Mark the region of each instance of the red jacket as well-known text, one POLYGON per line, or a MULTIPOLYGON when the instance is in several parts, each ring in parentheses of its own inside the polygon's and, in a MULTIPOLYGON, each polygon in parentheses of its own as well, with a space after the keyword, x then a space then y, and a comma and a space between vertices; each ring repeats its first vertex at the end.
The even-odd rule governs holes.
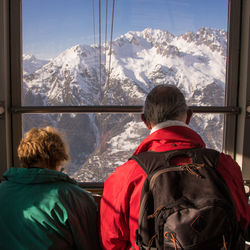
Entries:
MULTIPOLYGON (((140 202, 141 191, 147 174, 142 169, 135 160, 130 160, 119 167, 109 176, 104 185, 104 190, 101 202, 100 211, 100 232, 102 244, 104 249, 128 249, 132 248, 139 249, 135 243, 135 232, 138 227, 138 222, 140 202)), ((171 126, 156 131, 150 135, 139 145, 134 154, 150 150, 159 152, 164 151, 200 147, 206 147, 200 136, 190 128, 182 126, 171 126)), ((247 202, 246 195, 244 189, 242 176, 240 168, 236 162, 229 156, 221 153, 218 160, 217 169, 226 182, 232 194, 236 207, 238 220, 245 229, 250 223, 250 207, 247 202)))

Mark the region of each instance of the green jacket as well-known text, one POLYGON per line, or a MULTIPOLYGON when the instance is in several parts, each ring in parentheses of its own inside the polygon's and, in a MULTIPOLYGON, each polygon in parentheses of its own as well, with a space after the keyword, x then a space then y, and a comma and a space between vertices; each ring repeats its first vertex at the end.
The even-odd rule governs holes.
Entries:
POLYGON ((0 250, 6 250, 51 249, 55 250, 70 249, 99 249, 99 245, 97 225, 97 207, 91 195, 76 185, 75 181, 71 179, 65 174, 54 170, 34 168, 11 168, 4 173, 4 180, 0 185, 0 250))

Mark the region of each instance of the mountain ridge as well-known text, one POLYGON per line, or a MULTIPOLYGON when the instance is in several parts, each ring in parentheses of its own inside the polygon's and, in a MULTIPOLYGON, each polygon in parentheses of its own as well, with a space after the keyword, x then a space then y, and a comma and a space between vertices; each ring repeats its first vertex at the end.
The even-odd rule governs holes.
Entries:
MULTIPOLYGON (((99 62, 99 47, 92 45, 76 45, 64 51, 30 74, 24 74, 24 105, 72 105, 76 106, 83 105, 142 105, 147 93, 157 84, 174 84, 182 90, 187 100, 188 105, 212 105, 221 106, 224 102, 226 59, 226 31, 207 28, 201 28, 196 33, 190 32, 177 36, 165 31, 148 28, 141 31, 131 31, 115 39, 112 45, 111 64, 109 69, 110 51, 102 45, 101 66, 99 62)), ((51 124, 64 131, 69 137, 72 160, 67 171, 78 180, 89 181, 103 181, 115 166, 125 161, 148 132, 138 118, 131 114, 59 114, 55 115, 47 115, 42 123, 51 124)), ((192 120, 192 127, 198 130, 210 148, 221 149, 222 139, 223 116, 210 114, 205 117, 199 114, 192 120)), ((25 123, 25 131, 31 127, 38 125, 36 116, 30 115, 25 123)))

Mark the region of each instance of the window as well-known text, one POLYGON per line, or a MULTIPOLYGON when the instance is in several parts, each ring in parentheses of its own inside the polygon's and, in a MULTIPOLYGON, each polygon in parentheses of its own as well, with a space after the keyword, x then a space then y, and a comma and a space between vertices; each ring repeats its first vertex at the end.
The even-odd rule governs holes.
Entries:
MULTIPOLYGON (((98 43, 99 21, 98 16, 99 6, 97 1, 92 1, 88 8, 94 12, 87 22, 84 13, 87 1, 73 1, 77 8, 77 12, 73 12, 70 8, 72 4, 62 7, 62 1, 37 1, 39 12, 31 10, 34 1, 22 0, 23 37, 23 66, 22 107, 20 99, 14 97, 13 108, 14 119, 22 114, 22 123, 24 131, 34 125, 53 125, 65 131, 68 140, 73 142, 79 131, 66 129, 73 125, 77 127, 76 123, 71 121, 79 121, 79 127, 84 124, 83 129, 90 128, 86 135, 91 135, 96 128, 97 132, 90 141, 92 147, 86 147, 86 140, 79 145, 78 151, 71 152, 76 160, 78 154, 81 161, 78 165, 73 163, 69 171, 72 176, 77 176, 77 170, 89 164, 86 169, 91 169, 96 155, 100 157, 103 140, 106 147, 110 144, 115 145, 114 138, 123 135, 132 123, 139 122, 138 116, 131 113, 141 113, 141 107, 146 94, 154 85, 167 82, 176 84, 184 91, 189 103, 197 113, 193 121, 192 127, 201 132, 205 128, 203 139, 213 147, 219 149, 223 148, 223 122, 225 113, 237 113, 237 108, 224 105, 226 69, 227 49, 227 3, 223 2, 199 6, 199 1, 125 1, 115 1, 113 25, 113 40, 105 43, 105 20, 106 2, 102 1, 101 16, 101 48, 98 43), (83 45, 86 41, 76 40, 71 41, 76 45, 68 45, 59 51, 65 39, 74 36, 67 33, 73 25, 79 11, 84 17, 81 22, 92 28, 91 38, 83 45), (48 42, 45 46, 52 50, 51 55, 41 56, 41 52, 35 54, 35 45, 29 44, 29 38, 33 36, 39 42, 39 32, 46 31, 46 24, 49 31, 47 36, 43 35, 48 42), (57 13, 67 20, 66 29, 58 28, 65 36, 60 37, 60 41, 54 42, 55 46, 51 45, 53 34, 53 19, 57 13), (215 16, 223 18, 221 24, 215 24, 215 16), (68 52, 80 57, 73 57, 63 58, 68 52), (82 162, 82 154, 89 155, 86 162, 82 162), (116 114, 109 114, 111 104, 116 114), (207 23, 206 17, 210 15, 211 23, 207 23), (27 55, 28 52, 34 54, 37 58, 27 55), (75 63, 72 71, 68 69, 73 65, 69 63, 75 63), (32 19, 36 28, 31 28, 32 19), (61 14, 63 9, 67 10, 65 15, 61 14), (198 114, 203 111, 209 114, 198 114), (82 152, 84 148, 88 148, 86 152, 82 152), (90 113, 93 108, 95 113, 90 113), (34 19, 28 16, 32 14, 34 19), (113 132, 118 134, 107 134, 113 132), (105 61, 105 51, 107 54, 105 61), (213 114, 217 112, 222 114, 213 114)), ((111 31, 113 3, 109 2, 108 11, 108 32, 110 37, 111 31)), ((136 126, 142 128, 143 134, 131 139, 136 146, 146 135, 141 126, 136 126)), ((88 181, 104 181, 95 177, 88 181)), ((127 148, 128 156, 134 151, 127 148)), ((103 165, 101 170, 108 170, 103 165)), ((68 146, 73 148, 73 143, 68 146)), ((56 22, 60 24, 60 19, 56 22)), ((43 46, 39 45, 36 49, 43 46)))
POLYGON ((23 105, 33 106, 52 105, 141 105, 146 94, 155 84, 166 83, 172 83, 182 88, 191 105, 208 105, 217 106, 224 105, 224 96, 227 47, 227 1, 210 1, 206 3, 199 1, 178 1, 146 0, 112 1, 90 1, 74 0, 73 3, 65 0, 41 1, 23 0, 22 12, 23 24, 23 105))

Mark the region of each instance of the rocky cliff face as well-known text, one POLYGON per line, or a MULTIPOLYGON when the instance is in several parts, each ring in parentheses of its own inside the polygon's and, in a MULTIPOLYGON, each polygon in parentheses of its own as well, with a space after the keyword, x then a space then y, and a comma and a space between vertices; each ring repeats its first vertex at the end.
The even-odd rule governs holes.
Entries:
MULTIPOLYGON (((99 62, 99 47, 84 45, 77 45, 68 49, 55 58, 44 64, 39 68, 24 75, 24 105, 134 105, 142 105, 147 93, 157 84, 169 83, 178 86, 184 93, 190 105, 224 105, 224 92, 226 53, 226 33, 221 30, 203 28, 195 33, 190 32, 177 37, 166 31, 147 29, 140 32, 129 32, 113 41, 111 56, 109 50, 102 47, 101 66, 99 62)), ((139 121, 139 115, 123 114, 55 114, 53 115, 25 115, 24 124, 25 131, 34 126, 53 125, 66 134, 72 160, 67 169, 69 174, 81 181, 103 181, 116 166, 126 161, 140 142, 149 133, 139 121)), ((196 114, 190 125, 199 132, 209 147, 220 149, 222 144, 223 115, 204 115, 196 114)), ((32 68, 24 58, 24 71, 28 72, 25 67, 32 68)))

